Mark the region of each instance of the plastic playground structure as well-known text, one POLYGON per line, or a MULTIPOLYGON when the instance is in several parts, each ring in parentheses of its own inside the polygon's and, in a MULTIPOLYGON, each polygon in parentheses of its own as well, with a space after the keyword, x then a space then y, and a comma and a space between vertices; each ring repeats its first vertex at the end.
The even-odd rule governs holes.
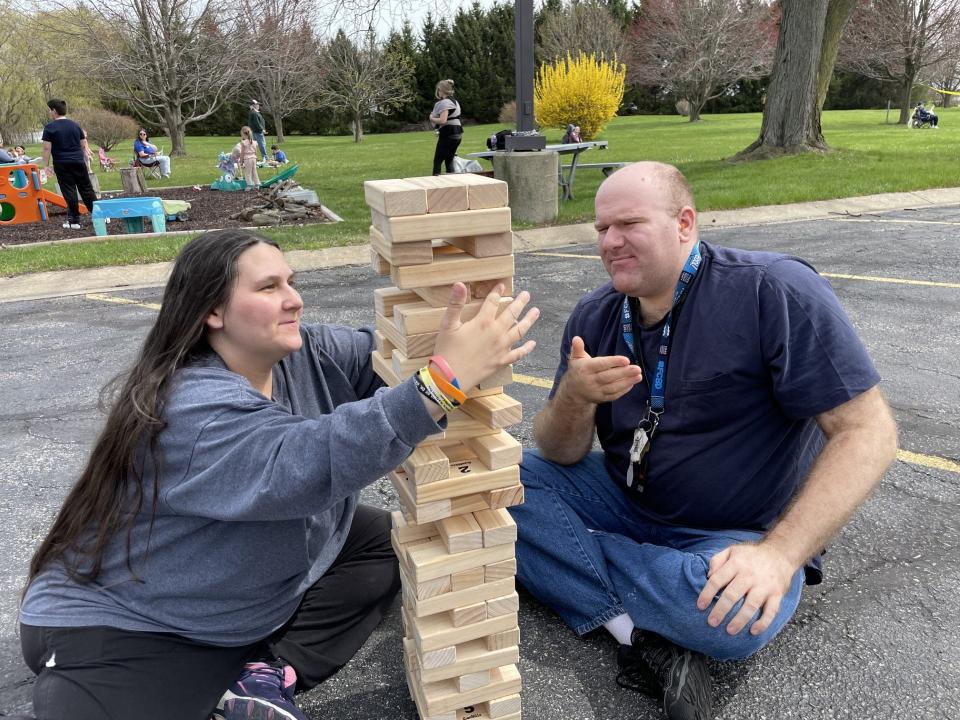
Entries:
MULTIPOLYGON (((10 225, 23 224, 47 220, 47 203, 63 208, 67 208, 67 203, 62 196, 42 188, 42 172, 36 163, 12 165, 0 165, 0 225, 10 225)), ((82 202, 79 209, 82 214, 88 214, 82 202)))

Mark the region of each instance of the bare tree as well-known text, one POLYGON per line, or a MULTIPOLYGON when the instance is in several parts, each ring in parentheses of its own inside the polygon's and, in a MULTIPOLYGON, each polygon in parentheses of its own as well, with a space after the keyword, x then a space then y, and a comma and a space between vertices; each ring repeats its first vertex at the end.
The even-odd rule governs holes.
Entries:
POLYGON ((764 108, 761 132, 757 140, 738 154, 737 159, 759 159, 783 154, 826 150, 827 146, 821 131, 820 114, 835 62, 838 43, 857 0, 780 0, 781 17, 777 45, 768 93, 764 108))
POLYGON ((762 3, 733 0, 648 0, 643 7, 643 12, 632 27, 629 38, 630 56, 628 64, 630 81, 644 85, 659 85, 689 103, 691 123, 699 120, 701 110, 706 102, 727 92, 740 80, 759 78, 768 73, 773 51, 774 36, 771 30, 769 7, 762 3))
POLYGON ((391 54, 378 45, 375 36, 371 33, 366 34, 359 45, 355 44, 341 31, 328 45, 323 55, 323 63, 327 69, 323 89, 323 101, 328 107, 346 112, 352 121, 355 143, 363 142, 363 119, 376 114, 388 115, 414 97, 410 89, 410 79, 413 71, 406 58, 391 54))
POLYGON ((71 26, 54 28, 67 35, 85 38, 86 52, 76 60, 88 69, 88 77, 105 96, 122 101, 148 125, 165 128, 171 140, 171 155, 185 155, 185 126, 210 116, 240 92, 247 65, 244 46, 230 41, 236 22, 236 9, 219 0, 81 0, 73 9, 71 26))
MULTIPOLYGON (((0 37, 0 134, 9 143, 20 142, 24 133, 37 127, 44 114, 43 98, 38 85, 32 77, 27 66, 21 59, 24 51, 29 42, 29 38, 10 32, 5 32, 0 37)), ((22 18, 8 8, 0 6, 0 23, 7 28, 20 26, 22 18)))
POLYGON ((283 143, 283 120, 295 111, 314 108, 318 104, 322 67, 318 61, 319 44, 314 28, 317 22, 317 3, 312 0, 245 0, 240 35, 248 38, 248 43, 256 48, 257 58, 251 74, 251 82, 264 109, 272 116, 277 142, 283 143))
POLYGON ((547 62, 553 62, 580 51, 610 60, 623 57, 624 51, 624 32, 608 6, 598 0, 575 0, 572 4, 562 7, 556 12, 548 12, 538 31, 538 40, 542 57, 547 62))
POLYGON ((842 66, 870 77, 894 81, 899 85, 900 99, 900 123, 905 124, 910 117, 913 86, 918 82, 930 82, 943 62, 956 61, 960 55, 960 0, 869 0, 858 7, 838 60, 842 66))
POLYGON ((932 79, 932 85, 940 98, 941 107, 950 107, 960 91, 960 60, 954 59, 946 59, 931 70, 930 75, 932 79))

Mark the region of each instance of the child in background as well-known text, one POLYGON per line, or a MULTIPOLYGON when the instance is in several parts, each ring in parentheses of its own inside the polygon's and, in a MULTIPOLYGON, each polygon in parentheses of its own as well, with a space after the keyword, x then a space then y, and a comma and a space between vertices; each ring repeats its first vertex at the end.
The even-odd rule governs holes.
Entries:
POLYGON ((272 156, 275 163, 280 164, 285 164, 289 162, 284 152, 278 148, 278 146, 274 144, 271 147, 272 156))
POLYGON ((257 146, 253 138, 251 129, 248 125, 241 128, 241 139, 238 145, 239 149, 239 160, 242 167, 247 190, 252 190, 259 187, 260 181, 257 172, 257 146))

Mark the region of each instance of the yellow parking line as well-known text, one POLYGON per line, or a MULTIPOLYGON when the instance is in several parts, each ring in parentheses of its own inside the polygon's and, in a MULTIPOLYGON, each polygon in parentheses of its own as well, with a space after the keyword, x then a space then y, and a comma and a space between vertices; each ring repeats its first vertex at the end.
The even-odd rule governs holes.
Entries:
POLYGON ((831 278, 883 283, 911 285, 960 289, 960 283, 953 283, 905 279, 876 276, 865 276, 824 272, 819 274, 825 277, 831 278))
POLYGON ((954 473, 955 474, 960 474, 960 464, 941 457, 919 454, 904 450, 898 450, 897 455, 897 459, 910 464, 922 466, 954 473))
MULTIPOLYGON (((955 283, 907 279, 893 278, 878 276, 869 276, 821 272, 822 277, 870 282, 947 288, 960 289, 960 283, 955 283)), ((581 259, 600 260, 600 255, 582 255, 567 253, 535 252, 530 255, 581 259)))
POLYGON ((162 305, 154 303, 145 303, 125 298, 110 295, 95 293, 89 293, 85 295, 85 299, 89 300, 113 303, 118 304, 133 305, 155 310, 159 310, 162 305))
MULTIPOLYGON (((904 450, 898 450, 897 459, 902 462, 944 471, 960 475, 960 464, 948 459, 936 456, 920 454, 904 450)), ((552 381, 537 377, 514 373, 513 377, 515 382, 532 386, 549 389, 553 385, 552 381)))

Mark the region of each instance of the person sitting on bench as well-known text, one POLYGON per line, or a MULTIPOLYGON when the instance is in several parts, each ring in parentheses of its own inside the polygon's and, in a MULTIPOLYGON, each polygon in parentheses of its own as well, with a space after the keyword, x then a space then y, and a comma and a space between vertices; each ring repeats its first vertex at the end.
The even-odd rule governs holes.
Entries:
POLYGON ((562 139, 562 144, 566 144, 581 143, 582 141, 580 125, 568 124, 564 135, 562 139))

